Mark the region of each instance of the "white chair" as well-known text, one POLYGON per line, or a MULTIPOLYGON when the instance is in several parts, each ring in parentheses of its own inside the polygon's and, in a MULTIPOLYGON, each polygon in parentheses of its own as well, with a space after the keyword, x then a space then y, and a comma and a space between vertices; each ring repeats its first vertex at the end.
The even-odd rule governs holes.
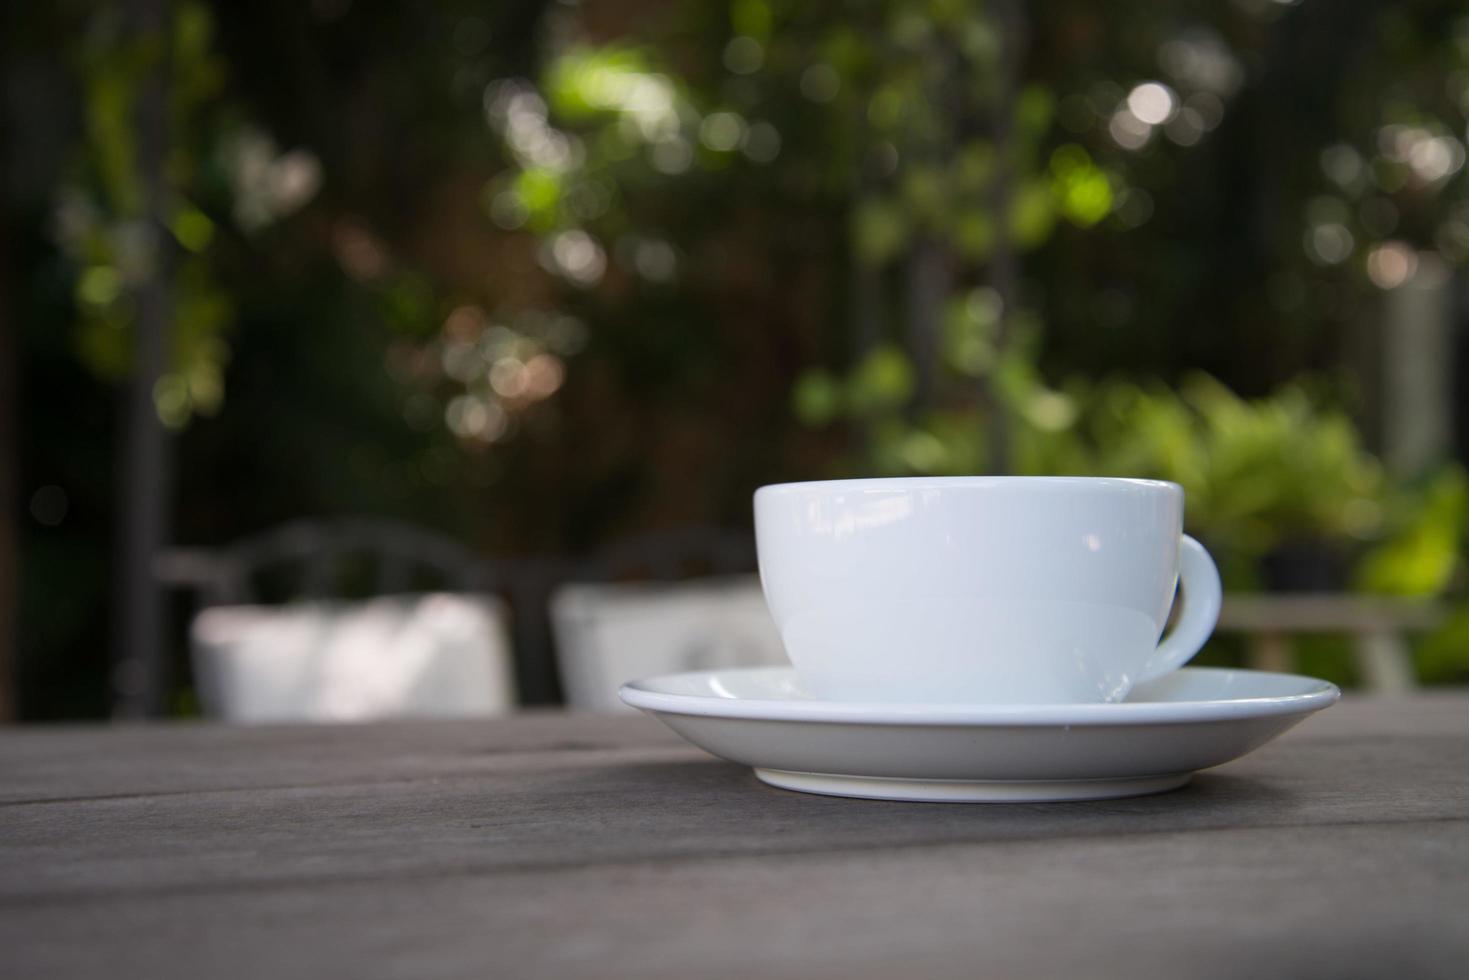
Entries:
POLYGON ((631 711, 617 697, 617 689, 628 680, 665 673, 740 666, 778 665, 788 662, 756 577, 741 575, 665 584, 576 584, 563 586, 551 596, 550 611, 566 703, 576 708, 597 711, 631 711))
POLYGON ((512 657, 503 605, 493 597, 459 594, 393 595, 358 602, 314 601, 277 606, 229 605, 207 608, 196 617, 190 633, 198 689, 207 712, 226 721, 245 723, 294 722, 347 722, 410 717, 483 717, 507 713, 515 703, 512 657))

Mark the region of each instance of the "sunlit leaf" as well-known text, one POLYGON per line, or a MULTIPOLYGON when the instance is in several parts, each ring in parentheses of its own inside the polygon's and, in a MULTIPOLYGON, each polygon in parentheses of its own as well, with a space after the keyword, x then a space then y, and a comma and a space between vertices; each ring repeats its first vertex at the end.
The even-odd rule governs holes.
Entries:
POLYGON ((1110 182, 1105 173, 1095 167, 1073 173, 1060 184, 1061 212, 1075 224, 1081 227, 1091 227, 1109 214, 1113 205, 1113 196, 1110 182))
POLYGON ((1369 591, 1403 595, 1434 595, 1443 591, 1460 565, 1465 531, 1469 524, 1469 482, 1460 468, 1452 467, 1440 474, 1415 503, 1413 517, 1404 528, 1365 557, 1358 571, 1358 586, 1369 591))
POLYGON ((514 189, 520 202, 534 219, 543 224, 548 224, 554 220, 556 207, 561 197, 561 182, 557 175, 547 170, 535 169, 528 169, 521 172, 515 179, 514 189))
POLYGON ((861 415, 893 410, 905 404, 912 396, 914 382, 913 369, 907 356, 896 347, 883 346, 875 349, 858 365, 848 382, 847 402, 855 413, 861 415))
POLYGON ((185 207, 178 210, 170 223, 170 229, 181 246, 190 251, 199 252, 208 247, 214 236, 214 223, 202 212, 195 208, 185 207))

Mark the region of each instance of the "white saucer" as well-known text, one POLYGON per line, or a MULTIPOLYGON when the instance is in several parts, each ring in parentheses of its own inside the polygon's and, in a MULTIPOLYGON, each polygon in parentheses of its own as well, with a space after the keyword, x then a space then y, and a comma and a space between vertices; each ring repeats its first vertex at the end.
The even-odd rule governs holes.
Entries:
POLYGON ((1028 802, 1114 798, 1160 792, 1184 785, 1194 771, 1226 763, 1258 748, 1341 697, 1334 684, 1308 677, 1248 670, 1185 668, 1135 689, 1126 702, 1111 704, 1012 706, 859 703, 817 700, 805 695, 790 667, 709 670, 630 682, 619 691, 624 702, 655 715, 688 740, 721 758, 751 766, 767 784, 805 792, 892 800, 1028 802))

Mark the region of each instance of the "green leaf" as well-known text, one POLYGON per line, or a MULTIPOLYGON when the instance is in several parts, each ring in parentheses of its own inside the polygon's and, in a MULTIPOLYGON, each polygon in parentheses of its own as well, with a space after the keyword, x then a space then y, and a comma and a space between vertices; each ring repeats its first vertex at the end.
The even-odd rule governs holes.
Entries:
POLYGON ((432 285, 426 277, 415 273, 403 272, 386 288, 381 297, 384 316, 398 331, 411 336, 425 336, 437 329, 438 323, 434 314, 435 292, 432 285))
POLYGON ((730 5, 730 22, 735 34, 747 36, 763 41, 770 36, 774 20, 770 4, 763 0, 734 0, 730 5))
POLYGON ((899 454, 906 468, 915 474, 924 475, 936 474, 944 470, 949 460, 949 452, 944 442, 932 433, 919 429, 914 429, 909 432, 900 445, 899 454))
POLYGON ((1094 225, 1111 212, 1114 202, 1111 184, 1106 174, 1095 168, 1073 174, 1061 185, 1061 211, 1072 223, 1084 228, 1094 225))
POLYGON ((1086 150, 1077 144, 1065 144, 1052 153, 1049 168, 1054 177, 1053 191, 1062 215, 1079 227, 1091 227, 1109 214, 1114 204, 1112 182, 1108 175, 1094 164, 1086 150))
POLYGON ((860 260, 869 265, 881 265, 890 260, 907 246, 911 232, 909 218, 902 208, 887 199, 869 198, 856 205, 852 218, 853 245, 860 260))
POLYGON ((793 392, 793 406, 796 417, 805 424, 812 427, 822 427, 833 421, 842 409, 842 389, 840 383, 827 371, 820 369, 812 369, 802 373, 796 382, 793 392))
POLYGON ((1040 139, 1049 130, 1055 107, 1055 97, 1049 89, 1040 85, 1029 85, 1022 90, 1017 100, 1015 111, 1015 116, 1017 127, 1022 135, 1032 141, 1040 139))
POLYGON ((875 349, 858 365, 848 383, 847 402, 856 415, 872 415, 901 408, 912 397, 914 382, 913 369, 906 355, 895 346, 885 345, 875 349))
POLYGON ((914 214, 927 221, 937 221, 945 215, 951 201, 951 197, 944 175, 935 167, 915 165, 907 169, 902 179, 902 191, 904 200, 914 214))
POLYGON ((963 146, 959 153, 955 169, 956 182, 959 188, 970 193, 976 193, 987 190, 994 176, 996 157, 994 147, 989 142, 981 140, 971 140, 963 146))
POLYGON ((1001 312, 999 297, 990 289, 979 289, 952 298, 946 307, 943 323, 943 351, 946 362, 961 374, 976 377, 986 374, 995 363, 997 356, 995 338, 1001 312))
POLYGON ((1000 36, 988 18, 971 16, 965 20, 960 29, 959 46, 965 57, 971 61, 981 65, 994 64, 998 59, 1002 50, 1002 42, 1000 36))
POLYGON ((214 223, 202 212, 195 208, 186 206, 179 209, 174 215, 170 223, 170 229, 176 239, 182 247, 192 252, 199 252, 208 247, 214 236, 214 223))
POLYGON ((1017 244, 1024 249, 1034 248, 1044 243, 1054 227, 1055 217, 1055 204, 1049 181, 1031 180, 1023 184, 1011 203, 1010 216, 1010 230, 1017 244))
POLYGON ((615 45, 597 48, 582 45, 570 48, 551 62, 544 75, 544 94, 551 111, 569 121, 585 122, 601 114, 621 112, 627 106, 647 102, 649 63, 646 55, 638 49, 615 45))
POLYGON ((83 305, 93 307, 106 307, 113 303, 122 293, 124 285, 122 278, 117 269, 111 266, 100 265, 87 268, 78 278, 75 291, 78 302, 83 305))
POLYGON ((541 169, 528 169, 517 175, 514 182, 514 190, 521 204, 529 215, 534 226, 541 230, 547 230, 557 224, 557 208, 562 194, 561 181, 556 173, 541 169))
POLYGON ((994 224, 987 213, 978 209, 972 209, 960 213, 955 220, 952 232, 954 243, 964 257, 977 263, 982 263, 992 254, 996 237, 994 224))
POLYGON ((1413 501, 1414 517, 1401 531, 1369 553, 1358 568, 1357 586, 1373 592, 1403 595, 1433 595, 1441 593, 1448 585, 1461 562, 1461 544, 1469 518, 1469 481, 1459 467, 1450 467, 1434 480, 1420 499, 1413 501))

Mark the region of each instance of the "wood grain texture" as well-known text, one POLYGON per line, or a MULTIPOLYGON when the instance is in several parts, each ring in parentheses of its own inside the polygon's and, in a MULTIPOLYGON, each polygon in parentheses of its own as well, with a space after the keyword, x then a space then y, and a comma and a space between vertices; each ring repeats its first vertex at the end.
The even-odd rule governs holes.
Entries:
POLYGON ((1181 792, 1134 800, 1042 805, 943 805, 844 800, 783 792, 683 744, 651 720, 535 713, 501 721, 320 728, 142 727, 10 730, 0 737, 0 959, 6 976, 227 977, 690 976, 1105 975, 1459 976, 1469 951, 1469 695, 1387 702, 1349 699, 1254 755, 1206 774, 1181 792))

